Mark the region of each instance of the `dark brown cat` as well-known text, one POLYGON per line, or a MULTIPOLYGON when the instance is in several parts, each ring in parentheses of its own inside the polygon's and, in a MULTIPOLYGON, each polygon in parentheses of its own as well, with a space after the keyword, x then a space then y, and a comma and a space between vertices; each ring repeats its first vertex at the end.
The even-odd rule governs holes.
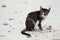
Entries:
POLYGON ((27 33, 24 32, 29 31, 33 31, 34 29, 35 23, 36 25, 37 20, 39 20, 39 22, 38 26, 41 31, 43 30, 41 26, 41 21, 45 18, 43 17, 47 16, 50 11, 51 8, 48 9, 44 8, 43 9, 40 5, 40 10, 38 11, 33 12, 29 13, 26 19, 25 25, 26 23, 26 29, 22 30, 21 33, 28 36, 29 37, 31 37, 31 35, 27 33))

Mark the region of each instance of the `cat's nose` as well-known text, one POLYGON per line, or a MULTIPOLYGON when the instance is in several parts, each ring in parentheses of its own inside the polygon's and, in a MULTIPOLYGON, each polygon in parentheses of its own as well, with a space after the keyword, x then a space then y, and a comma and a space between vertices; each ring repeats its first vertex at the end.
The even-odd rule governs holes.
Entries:
POLYGON ((44 14, 44 16, 47 16, 47 14, 44 14))

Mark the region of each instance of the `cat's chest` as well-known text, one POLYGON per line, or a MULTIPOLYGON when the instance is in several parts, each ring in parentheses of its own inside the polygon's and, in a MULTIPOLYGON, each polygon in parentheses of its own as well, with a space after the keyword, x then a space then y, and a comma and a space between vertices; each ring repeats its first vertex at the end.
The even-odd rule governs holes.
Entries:
POLYGON ((41 15, 41 17, 45 19, 46 17, 47 16, 41 15))
POLYGON ((44 14, 45 13, 42 13, 41 16, 44 20, 46 17, 44 14))

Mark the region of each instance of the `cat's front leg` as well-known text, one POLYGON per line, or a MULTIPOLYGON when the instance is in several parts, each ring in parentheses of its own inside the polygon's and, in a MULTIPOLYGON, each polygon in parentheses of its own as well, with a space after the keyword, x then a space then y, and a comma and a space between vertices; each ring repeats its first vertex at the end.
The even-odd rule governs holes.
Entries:
POLYGON ((41 31, 43 30, 41 26, 41 23, 40 20, 38 26, 41 31))

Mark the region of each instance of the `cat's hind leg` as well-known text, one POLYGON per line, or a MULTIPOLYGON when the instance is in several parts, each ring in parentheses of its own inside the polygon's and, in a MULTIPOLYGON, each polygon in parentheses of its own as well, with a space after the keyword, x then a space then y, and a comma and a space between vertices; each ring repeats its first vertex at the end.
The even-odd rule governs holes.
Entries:
POLYGON ((35 24, 33 22, 31 19, 27 19, 26 22, 26 29, 29 31, 33 31, 34 29, 35 24))

